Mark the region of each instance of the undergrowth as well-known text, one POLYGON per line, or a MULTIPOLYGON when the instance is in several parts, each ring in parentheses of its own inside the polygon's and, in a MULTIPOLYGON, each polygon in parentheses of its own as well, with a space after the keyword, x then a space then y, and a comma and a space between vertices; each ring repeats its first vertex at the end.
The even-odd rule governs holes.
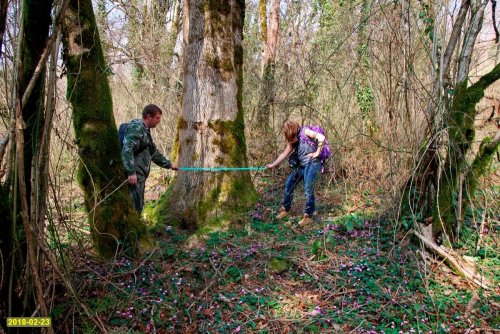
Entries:
MULTIPOLYGON (((473 219, 466 219, 462 230, 463 236, 459 249, 465 255, 470 255, 494 284, 494 289, 487 291, 473 286, 466 279, 456 276, 439 260, 427 262, 421 258, 422 249, 410 236, 404 223, 372 212, 369 204, 347 206, 329 204, 328 199, 323 197, 314 224, 302 229, 295 224, 301 218, 298 210, 289 220, 277 221, 273 218, 277 210, 276 201, 258 203, 253 210, 228 229, 209 234, 198 247, 190 248, 185 247, 188 235, 174 227, 163 224, 155 226, 158 248, 140 260, 118 258, 110 263, 87 257, 76 260, 73 281, 77 284, 81 301, 114 333, 312 333, 316 332, 341 333, 462 333, 489 329, 500 330, 499 307, 499 257, 494 245, 498 226, 487 225, 492 231, 481 240, 484 253, 472 252, 476 244, 470 236, 475 228, 473 219)), ((62 295, 52 313, 54 327, 63 328, 71 324, 82 333, 98 333, 98 329, 88 317, 80 314, 73 301, 62 295)), ((300 198, 294 207, 301 208, 300 198)))

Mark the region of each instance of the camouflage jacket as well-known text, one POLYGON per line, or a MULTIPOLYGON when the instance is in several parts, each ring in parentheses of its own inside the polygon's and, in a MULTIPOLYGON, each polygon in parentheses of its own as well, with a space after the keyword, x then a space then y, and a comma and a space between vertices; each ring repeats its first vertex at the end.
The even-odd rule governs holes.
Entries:
POLYGON ((170 161, 163 156, 158 150, 152 139, 150 131, 141 119, 135 119, 130 122, 124 137, 122 153, 122 158, 127 176, 137 174, 139 181, 143 181, 149 176, 151 161, 152 161, 159 166, 165 168, 171 168, 172 165, 170 161))

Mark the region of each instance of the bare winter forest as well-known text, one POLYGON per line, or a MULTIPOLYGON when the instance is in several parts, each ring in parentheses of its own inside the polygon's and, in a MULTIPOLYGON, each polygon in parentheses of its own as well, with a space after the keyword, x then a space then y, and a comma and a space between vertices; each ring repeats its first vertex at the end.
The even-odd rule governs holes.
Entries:
POLYGON ((0 333, 500 333, 500 43, 500 10, 493 0, 0 0, 0 333), (287 147, 282 126, 288 120, 323 127, 332 154, 315 184, 316 210, 309 225, 298 224, 307 200, 302 184, 297 187, 292 208, 284 219, 277 219, 290 169, 285 159, 277 169, 265 168, 287 147), (153 103, 162 108, 161 122, 151 133, 158 150, 180 169, 163 169, 153 164, 146 185, 144 210, 139 214, 133 207, 117 129, 121 123, 140 118, 144 106, 153 103))

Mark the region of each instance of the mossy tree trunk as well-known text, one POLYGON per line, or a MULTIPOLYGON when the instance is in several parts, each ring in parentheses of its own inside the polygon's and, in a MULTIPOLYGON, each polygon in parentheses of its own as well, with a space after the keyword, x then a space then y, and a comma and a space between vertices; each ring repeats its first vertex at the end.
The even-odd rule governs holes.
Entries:
POLYGON ((455 89, 448 122, 449 146, 448 155, 444 165, 436 203, 433 214, 433 230, 437 232, 444 230, 453 242, 457 223, 457 218, 462 216, 461 208, 465 208, 464 201, 470 201, 474 196, 475 185, 479 177, 484 174, 489 162, 498 148, 498 136, 493 140, 489 138, 484 139, 480 149, 470 168, 467 163, 467 155, 475 138, 475 127, 476 105, 484 96, 484 90, 500 78, 500 64, 494 67, 491 71, 471 86, 467 88, 467 81, 462 81, 455 89), (463 200, 458 197, 460 187, 467 191, 467 196, 462 196, 463 200), (466 175, 465 180, 460 176, 466 175), (465 184, 465 188, 461 187, 465 184))
MULTIPOLYGON (((434 44, 433 62, 437 63, 441 59, 440 66, 436 68, 435 79, 429 98, 429 106, 427 111, 428 133, 421 146, 416 165, 415 177, 410 178, 406 186, 403 207, 407 204, 411 206, 416 218, 421 214, 426 221, 432 221, 433 237, 443 236, 442 240, 447 243, 455 241, 463 211, 474 195, 473 190, 479 177, 485 173, 487 165, 498 146, 498 140, 486 138, 471 165, 467 158, 470 153, 471 143, 476 140, 474 122, 476 114, 476 105, 484 95, 484 90, 499 78, 498 66, 472 85, 467 88, 469 70, 476 40, 481 28, 487 1, 472 2, 468 0, 462 2, 455 18, 452 30, 448 37, 446 49, 434 44)), ((436 21, 429 16, 429 24, 425 32, 435 42, 442 40, 433 35, 441 30, 434 26, 436 21)), ((438 9, 431 11, 437 13, 438 9)))
POLYGON ((474 195, 477 187, 478 180, 488 169, 493 158, 498 152, 499 145, 500 141, 500 130, 493 139, 487 137, 481 142, 479 150, 466 174, 464 181, 464 187, 469 195, 469 196, 465 198, 466 202, 470 202, 474 195))
POLYGON ((85 194, 85 206, 88 211, 92 237, 98 253, 105 257, 113 256, 118 249, 124 249, 133 254, 138 250, 138 242, 147 236, 147 231, 139 216, 132 207, 125 182, 126 178, 121 160, 117 131, 113 113, 112 100, 108 79, 109 71, 104 59, 91 0, 71 0, 65 14, 63 34, 64 59, 68 74, 67 97, 73 108, 73 122, 80 161, 78 171, 78 180, 85 194))
MULTIPOLYGON (((185 55, 183 69, 182 119, 179 121, 177 155, 180 166, 208 167, 226 166, 241 167, 247 165, 246 146, 242 105, 242 63, 243 59, 242 40, 245 6, 243 0, 225 0, 221 1, 205 0, 189 0, 184 2, 184 31, 185 55)), ((255 199, 256 194, 248 172, 229 172, 221 173, 181 172, 177 175, 173 187, 173 196, 170 200, 170 206, 173 216, 187 228, 194 229, 229 220, 234 213, 244 208, 255 199)))

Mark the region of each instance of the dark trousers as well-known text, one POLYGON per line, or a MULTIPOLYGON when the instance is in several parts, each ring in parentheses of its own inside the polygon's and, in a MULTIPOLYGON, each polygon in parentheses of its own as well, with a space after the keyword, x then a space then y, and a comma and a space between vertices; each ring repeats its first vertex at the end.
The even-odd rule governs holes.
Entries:
POLYGON ((144 205, 145 182, 145 180, 141 181, 140 181, 138 177, 138 182, 133 186, 129 184, 128 186, 129 188, 129 193, 133 203, 133 205, 136 211, 140 213, 142 212, 144 205))
POLYGON ((304 181, 304 189, 306 200, 306 205, 304 213, 311 216, 315 210, 315 206, 314 185, 321 170, 322 166, 321 161, 310 161, 307 165, 298 167, 292 170, 292 171, 285 183, 285 189, 283 205, 286 211, 290 211, 293 198, 293 194, 296 186, 300 181, 304 181))

